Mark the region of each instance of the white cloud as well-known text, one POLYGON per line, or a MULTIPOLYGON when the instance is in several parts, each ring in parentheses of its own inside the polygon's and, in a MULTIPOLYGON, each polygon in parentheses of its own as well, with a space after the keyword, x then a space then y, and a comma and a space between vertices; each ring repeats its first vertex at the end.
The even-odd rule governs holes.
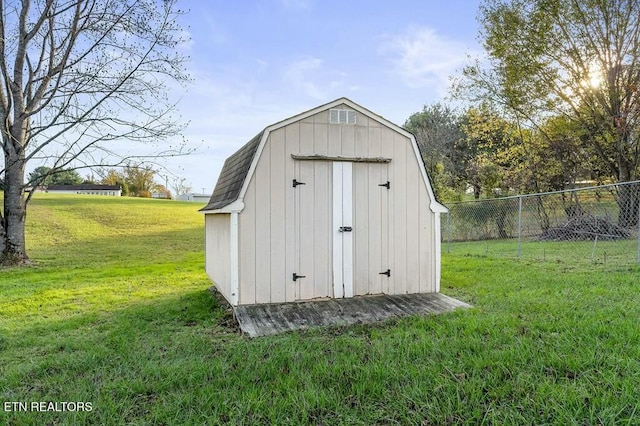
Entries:
POLYGON ((466 63, 469 52, 468 46, 461 42, 443 37, 436 33, 433 29, 412 27, 402 34, 390 36, 384 36, 379 47, 379 54, 389 57, 393 64, 394 72, 400 75, 406 85, 413 88, 434 87, 442 94, 446 93, 449 86, 449 78, 466 63))
POLYGON ((324 102, 360 90, 360 86, 350 81, 350 74, 335 67, 330 63, 326 63, 324 59, 318 58, 310 55, 306 55, 298 58, 289 64, 285 66, 282 74, 283 82, 299 94, 324 102))
POLYGON ((304 56, 291 64, 285 72, 284 77, 286 81, 292 84, 294 88, 302 92, 308 96, 317 99, 324 99, 325 95, 316 82, 317 72, 323 66, 323 60, 312 56, 304 56))

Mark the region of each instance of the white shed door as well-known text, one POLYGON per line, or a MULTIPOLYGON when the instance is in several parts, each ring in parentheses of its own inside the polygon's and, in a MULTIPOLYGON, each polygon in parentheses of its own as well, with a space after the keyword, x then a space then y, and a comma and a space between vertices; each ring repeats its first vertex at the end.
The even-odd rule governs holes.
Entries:
POLYGON ((347 298, 355 295, 385 293, 389 290, 389 230, 388 203, 387 164, 316 161, 297 161, 295 167, 295 179, 293 183, 295 216, 294 235, 296 256, 293 274, 296 301, 324 297, 347 298))
POLYGON ((388 180, 388 163, 353 163, 353 170, 353 273, 353 295, 389 293, 392 279, 391 275, 389 253, 390 244, 389 231, 389 199, 392 188, 391 184, 388 180))
POLYGON ((295 219, 294 231, 295 249, 295 256, 293 276, 295 296, 295 300, 306 300, 332 296, 333 290, 331 286, 332 278, 332 249, 331 236, 332 218, 331 163, 320 161, 297 161, 295 165, 295 179, 293 183, 295 219))
POLYGON ((335 298, 353 297, 353 291, 353 164, 349 162, 333 162, 333 180, 332 184, 333 202, 333 210, 332 214, 333 224, 332 232, 333 250, 333 290, 335 298))

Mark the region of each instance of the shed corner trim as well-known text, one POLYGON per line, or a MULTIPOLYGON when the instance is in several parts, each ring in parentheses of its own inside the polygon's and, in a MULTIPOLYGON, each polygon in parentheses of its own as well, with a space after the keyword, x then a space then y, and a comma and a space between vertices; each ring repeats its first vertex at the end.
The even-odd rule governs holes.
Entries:
POLYGON ((432 201, 430 204, 430 208, 433 213, 447 213, 450 211, 447 207, 440 203, 436 201, 432 201))
POLYGON ((240 292, 239 283, 239 230, 238 211, 231 212, 230 221, 230 269, 231 267, 230 276, 230 304, 233 306, 238 306, 240 298, 239 290, 240 292))

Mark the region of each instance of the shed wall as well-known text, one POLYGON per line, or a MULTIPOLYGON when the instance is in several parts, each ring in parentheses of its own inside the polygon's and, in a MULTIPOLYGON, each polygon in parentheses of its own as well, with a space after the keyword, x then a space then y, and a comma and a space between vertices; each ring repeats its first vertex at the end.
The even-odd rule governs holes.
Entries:
MULTIPOLYGON (((295 190, 291 185, 300 169, 290 154, 356 157, 383 157, 392 158, 385 171, 392 186, 388 193, 388 208, 386 212, 372 213, 358 220, 366 226, 353 230, 358 252, 354 253, 354 279, 368 276, 366 285, 362 280, 354 282, 355 294, 379 293, 398 294, 437 291, 436 247, 435 214, 429 209, 429 194, 421 174, 420 166, 409 138, 358 112, 356 124, 329 124, 327 110, 271 131, 243 200, 245 207, 239 216, 239 273, 240 293, 239 304, 272 303, 300 300, 291 275, 296 271, 297 247, 294 222, 296 213, 295 190), (382 248, 368 247, 362 232, 377 232, 375 226, 383 220, 388 221, 388 230, 382 238, 382 248), (391 277, 372 275, 373 270, 383 271, 391 268, 391 277)), ((362 180, 382 178, 380 170, 356 163, 353 182, 354 203, 360 204, 366 196, 359 189, 362 180)), ((322 200, 331 199, 331 180, 314 185, 314 198, 319 202, 315 209, 320 228, 332 220, 321 208, 322 200)), ((323 253, 332 243, 319 239, 311 249, 323 253)), ((327 167, 321 161, 309 166, 318 170, 313 175, 324 176, 320 171, 327 167)), ((363 215, 362 211, 355 210, 356 214, 363 215)), ((330 205, 326 213, 331 215, 330 205)))
POLYGON ((227 300, 232 300, 231 295, 231 271, 230 218, 231 214, 207 214, 205 218, 205 270, 210 279, 214 282, 217 289, 224 295, 227 300))

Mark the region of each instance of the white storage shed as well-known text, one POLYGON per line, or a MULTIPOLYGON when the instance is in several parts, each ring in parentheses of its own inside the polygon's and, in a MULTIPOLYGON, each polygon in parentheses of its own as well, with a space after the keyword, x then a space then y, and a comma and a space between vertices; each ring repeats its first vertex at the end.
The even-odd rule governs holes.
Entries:
POLYGON ((322 298, 341 298, 371 294, 403 294, 438 292, 440 277, 440 214, 448 210, 435 199, 414 135, 346 98, 341 98, 267 127, 226 160, 208 204, 201 210, 205 215, 205 271, 232 306, 300 301, 322 298))

